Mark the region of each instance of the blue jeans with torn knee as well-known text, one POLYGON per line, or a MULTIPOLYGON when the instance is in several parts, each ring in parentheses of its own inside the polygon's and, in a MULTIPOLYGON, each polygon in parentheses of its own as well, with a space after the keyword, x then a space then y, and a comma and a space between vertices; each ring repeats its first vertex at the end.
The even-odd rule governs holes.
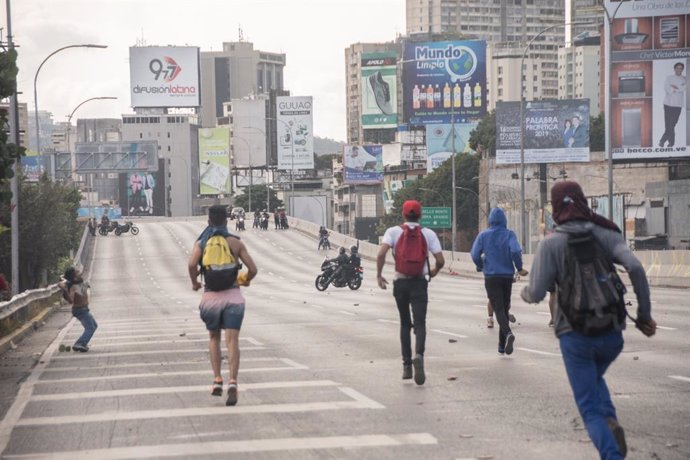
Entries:
POLYGON ((611 400, 610 394, 603 376, 609 366, 618 356, 623 348, 623 340, 622 331, 615 330, 599 336, 586 336, 576 332, 569 332, 561 335, 559 339, 564 363, 577 406, 590 438, 599 452, 601 459, 608 460, 616 460, 623 459, 617 443, 608 423, 608 417, 617 420, 615 408, 611 400))

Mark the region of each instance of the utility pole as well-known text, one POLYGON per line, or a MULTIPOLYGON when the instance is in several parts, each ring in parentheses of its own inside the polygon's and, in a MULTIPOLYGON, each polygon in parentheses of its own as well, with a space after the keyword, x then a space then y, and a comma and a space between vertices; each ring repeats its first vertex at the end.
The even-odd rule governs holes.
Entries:
MULTIPOLYGON (((12 296, 18 294, 19 290, 19 269, 18 265, 19 225, 18 217, 19 201, 19 189, 18 174, 20 170, 19 163, 21 159, 17 158, 13 166, 13 170, 14 174, 11 180, 11 192, 12 194, 11 207, 11 277, 12 281, 11 286, 12 296)), ((13 94, 10 98, 9 109, 10 139, 10 143, 19 146, 19 116, 17 94, 16 86, 13 94)), ((7 30, 7 35, 8 51, 14 50, 14 47, 11 22, 11 0, 6 0, 7 30)))

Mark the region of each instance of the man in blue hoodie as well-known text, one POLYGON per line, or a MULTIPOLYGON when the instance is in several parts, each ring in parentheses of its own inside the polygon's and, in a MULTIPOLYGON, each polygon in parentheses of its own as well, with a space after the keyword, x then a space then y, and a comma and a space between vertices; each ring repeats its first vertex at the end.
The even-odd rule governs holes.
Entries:
POLYGON ((479 234, 473 244, 471 251, 471 257, 478 271, 483 271, 485 278, 485 287, 490 302, 494 310, 500 328, 498 350, 499 354, 512 354, 515 337, 510 329, 509 320, 510 303, 514 274, 516 269, 521 276, 525 276, 529 273, 523 269, 522 256, 522 251, 515 234, 512 230, 507 229, 507 222, 504 211, 499 208, 493 208, 490 213, 489 218, 490 227, 479 234))

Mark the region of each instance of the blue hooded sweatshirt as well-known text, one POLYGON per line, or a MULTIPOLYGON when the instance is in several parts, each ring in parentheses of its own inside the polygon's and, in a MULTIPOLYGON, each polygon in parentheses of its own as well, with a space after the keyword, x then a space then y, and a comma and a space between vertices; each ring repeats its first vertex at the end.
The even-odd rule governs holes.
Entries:
POLYGON ((489 218, 490 227, 479 234, 472 245, 471 256, 478 270, 483 271, 485 277, 513 277, 515 270, 520 271, 523 267, 521 252, 521 248, 513 231, 507 229, 507 221, 504 211, 499 208, 493 208, 490 213, 489 218))

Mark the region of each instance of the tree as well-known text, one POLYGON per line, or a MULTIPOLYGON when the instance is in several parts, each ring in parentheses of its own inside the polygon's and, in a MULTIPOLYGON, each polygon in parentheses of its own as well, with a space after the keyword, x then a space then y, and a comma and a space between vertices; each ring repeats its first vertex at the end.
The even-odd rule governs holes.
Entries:
POLYGON ((605 149, 605 131, 606 129, 604 113, 602 112, 596 117, 590 119, 590 150, 594 152, 603 152, 605 149))
MULTIPOLYGON (((271 211, 278 207, 283 207, 284 205, 283 201, 278 199, 275 190, 269 187, 270 193, 270 209, 268 209, 266 200, 267 196, 267 192, 266 185, 261 184, 257 185, 251 185, 252 211, 265 209, 271 211)), ((249 211, 249 187, 245 187, 243 194, 235 197, 234 206, 245 208, 245 211, 249 211)))
POLYGON ((494 157, 496 153, 496 115, 495 110, 489 113, 482 119, 474 130, 470 133, 469 144, 472 149, 478 152, 480 151, 488 152, 489 156, 494 157))
MULTIPOLYGON (((57 281, 57 271, 62 260, 70 255, 70 251, 78 248, 83 231, 83 225, 76 220, 81 194, 73 185, 53 182, 44 174, 37 183, 27 183, 21 175, 19 179, 22 205, 19 209, 19 232, 21 236, 19 247, 19 291, 38 288, 43 274, 46 270, 49 274, 49 281, 57 281)), ((9 274, 11 262, 10 255, 11 239, 8 231, 0 235, 0 271, 9 274)), ((0 223, 9 220, 9 207, 1 207, 0 212, 0 223)))
POLYGON ((333 154, 319 155, 314 154, 315 168, 317 170, 332 170, 332 165, 333 159, 339 154, 333 154))
MULTIPOLYGON (((18 70, 16 64, 17 52, 13 49, 0 53, 0 99, 5 99, 15 94, 16 90, 16 81, 18 70)), ((8 132, 4 129, 0 129, 0 184, 9 180, 15 175, 12 169, 14 164, 24 152, 24 148, 8 142, 8 132)), ((12 198, 10 188, 0 187, 0 205, 9 204, 12 198)), ((8 124, 8 112, 4 109, 0 111, 0 127, 6 127, 8 124)))

